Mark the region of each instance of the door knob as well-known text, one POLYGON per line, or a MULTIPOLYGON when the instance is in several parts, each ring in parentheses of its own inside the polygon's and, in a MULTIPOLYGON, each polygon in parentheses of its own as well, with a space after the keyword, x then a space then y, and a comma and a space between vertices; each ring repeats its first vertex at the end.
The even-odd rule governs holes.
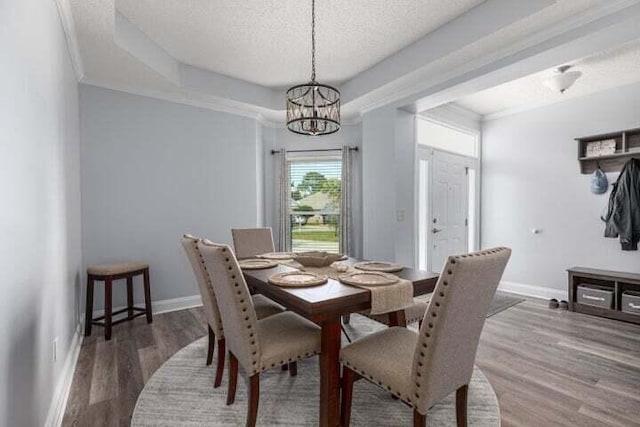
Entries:
POLYGON ((434 227, 432 230, 432 233, 435 234, 442 231, 441 229, 438 229, 434 227))

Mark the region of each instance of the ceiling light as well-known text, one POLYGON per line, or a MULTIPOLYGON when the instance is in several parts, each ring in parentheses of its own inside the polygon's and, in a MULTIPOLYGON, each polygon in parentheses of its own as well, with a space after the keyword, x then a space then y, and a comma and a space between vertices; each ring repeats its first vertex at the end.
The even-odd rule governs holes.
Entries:
POLYGON ((552 76, 548 79, 543 82, 546 87, 556 92, 563 93, 570 87, 575 83, 575 81, 583 74, 579 71, 568 71, 572 66, 566 65, 558 68, 552 76))
POLYGON ((311 33, 312 49, 311 53, 312 63, 311 82, 294 86, 288 89, 286 93, 287 103, 287 128, 294 133, 305 135, 325 135, 337 132, 340 128, 340 92, 332 86, 316 82, 315 55, 315 0, 312 0, 312 29, 311 33))

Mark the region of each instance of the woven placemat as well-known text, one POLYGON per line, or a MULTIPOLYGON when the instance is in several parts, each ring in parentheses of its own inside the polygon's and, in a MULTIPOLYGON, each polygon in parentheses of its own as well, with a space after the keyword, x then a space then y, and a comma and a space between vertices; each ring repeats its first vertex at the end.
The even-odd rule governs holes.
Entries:
POLYGON ((272 268, 278 265, 277 263, 271 260, 265 259, 244 259, 238 261, 240 268, 244 270, 252 270, 267 269, 272 268))
POLYGON ((328 282, 328 277, 324 275, 320 275, 312 272, 300 271, 291 271, 275 274, 269 277, 269 282, 275 285, 285 287, 307 287, 321 285, 328 282))
POLYGON ((340 282, 356 286, 388 286, 396 283, 400 280, 398 277, 387 273, 375 271, 354 271, 352 272, 339 275, 339 280, 340 282))
POLYGON ((367 261, 354 264, 354 268, 365 271, 391 272, 397 272, 403 270, 404 267, 400 264, 387 262, 383 261, 367 261))

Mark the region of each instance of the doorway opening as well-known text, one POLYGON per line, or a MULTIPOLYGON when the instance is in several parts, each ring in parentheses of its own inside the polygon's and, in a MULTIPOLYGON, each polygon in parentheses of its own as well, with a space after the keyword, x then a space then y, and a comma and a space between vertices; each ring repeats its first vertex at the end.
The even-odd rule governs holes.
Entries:
POLYGON ((417 248, 417 268, 436 272, 440 271, 448 256, 462 254, 478 249, 479 241, 478 225, 479 187, 479 133, 457 128, 418 116, 416 129, 417 149, 417 227, 418 231, 417 248))

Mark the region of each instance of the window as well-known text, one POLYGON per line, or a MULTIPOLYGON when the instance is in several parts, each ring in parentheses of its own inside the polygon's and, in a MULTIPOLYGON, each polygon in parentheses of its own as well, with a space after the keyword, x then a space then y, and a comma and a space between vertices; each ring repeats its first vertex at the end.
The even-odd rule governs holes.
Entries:
POLYGON ((291 182, 289 210, 291 222, 291 247, 294 252, 317 250, 339 253, 341 183, 342 166, 340 157, 314 157, 312 158, 293 158, 288 160, 289 170, 289 175, 291 182))
POLYGON ((450 152, 464 155, 470 157, 478 157, 477 140, 477 135, 457 129, 419 117, 417 120, 417 142, 421 145, 425 145, 450 152))

